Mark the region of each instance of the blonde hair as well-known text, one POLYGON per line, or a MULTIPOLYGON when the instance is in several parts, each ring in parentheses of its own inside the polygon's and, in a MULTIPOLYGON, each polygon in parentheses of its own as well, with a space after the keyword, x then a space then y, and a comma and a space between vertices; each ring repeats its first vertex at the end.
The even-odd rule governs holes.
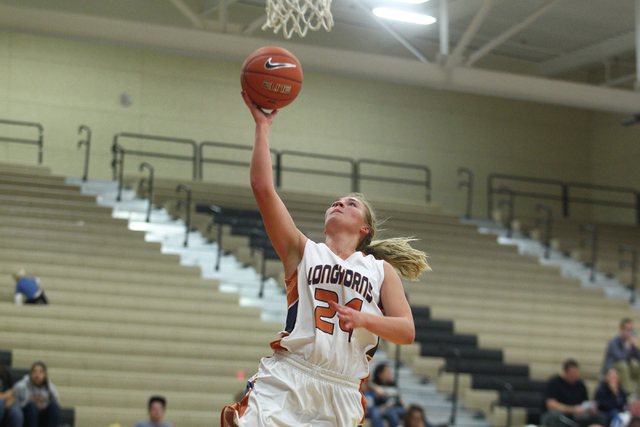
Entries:
POLYGON ((22 279, 22 278, 26 277, 26 272, 24 268, 20 267, 18 268, 17 268, 13 274, 14 279, 17 280, 22 279))
POLYGON ((377 220, 375 211, 371 205, 364 197, 361 193, 352 193, 347 196, 359 200, 363 205, 365 209, 365 222, 370 229, 368 234, 361 240, 356 249, 368 255, 373 255, 376 259, 385 261, 392 265, 399 273, 403 277, 415 281, 423 271, 432 271, 427 262, 427 253, 413 248, 409 243, 418 239, 411 237, 399 237, 373 241, 374 236, 378 230, 381 223, 377 220))

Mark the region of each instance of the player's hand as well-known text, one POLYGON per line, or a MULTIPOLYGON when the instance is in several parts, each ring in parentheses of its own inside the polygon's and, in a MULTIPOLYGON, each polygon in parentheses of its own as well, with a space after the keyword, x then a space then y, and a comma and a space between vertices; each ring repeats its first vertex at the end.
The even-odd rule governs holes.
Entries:
POLYGON ((328 305, 338 313, 338 317, 346 329, 354 329, 364 327, 364 314, 349 307, 340 305, 330 300, 328 305))
POLYGON ((264 123, 270 126, 273 122, 273 121, 279 110, 275 108, 271 113, 267 113, 255 104, 251 100, 246 92, 242 90, 241 94, 243 99, 250 110, 254 119, 256 124, 260 124, 264 123))

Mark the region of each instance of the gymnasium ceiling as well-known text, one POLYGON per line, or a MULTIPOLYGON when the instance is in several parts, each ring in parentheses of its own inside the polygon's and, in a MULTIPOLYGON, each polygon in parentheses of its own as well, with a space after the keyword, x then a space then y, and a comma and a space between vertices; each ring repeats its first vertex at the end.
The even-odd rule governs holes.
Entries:
MULTIPOLYGON (((618 88, 629 92, 633 90, 635 77, 635 0, 448 0, 449 57, 440 55, 440 22, 427 26, 388 21, 384 21, 397 35, 383 28, 368 10, 375 6, 395 7, 429 14, 438 18, 444 0, 431 0, 419 5, 409 5, 389 0, 334 0, 331 7, 335 23, 331 31, 308 32, 304 39, 295 34, 290 41, 285 41, 283 34, 260 30, 265 14, 265 0, 0 0, 0 29, 74 36, 71 29, 56 28, 52 22, 67 16, 77 20, 101 18, 105 28, 83 36, 79 33, 74 37, 113 41, 109 34, 109 23, 117 22, 157 28, 189 30, 203 36, 236 36, 235 40, 245 40, 255 46, 271 44, 302 46, 321 48, 325 51, 372 55, 414 61, 421 61, 400 42, 400 38, 412 45, 427 62, 443 67, 452 56, 457 58, 452 65, 472 69, 500 71, 514 74, 618 88), (469 58, 490 42, 527 20, 525 25, 471 64, 469 58), (23 11, 22 18, 2 19, 3 11, 23 11), (40 17, 29 23, 28 12, 40 17)), ((126 36, 120 35, 116 42, 127 45, 126 36)), ((132 39, 130 45, 145 44, 132 39)), ((237 60, 247 52, 240 52, 237 60)), ((229 56, 228 52, 216 56, 229 56)))

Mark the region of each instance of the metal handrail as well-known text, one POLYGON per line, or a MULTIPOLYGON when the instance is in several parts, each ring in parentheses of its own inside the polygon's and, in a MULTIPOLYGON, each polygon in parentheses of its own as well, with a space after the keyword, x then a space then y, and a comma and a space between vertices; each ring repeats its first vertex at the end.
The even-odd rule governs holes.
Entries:
POLYGON ((591 247, 590 278, 590 282, 595 282, 596 270, 598 242, 598 235, 597 228, 593 225, 584 223, 580 225, 580 232, 581 236, 580 247, 588 246, 591 247), (592 234, 590 239, 583 237, 588 231, 592 234))
POLYGON ((507 237, 511 237, 513 233, 513 229, 512 224, 514 220, 515 204, 515 193, 512 189, 502 186, 495 192, 499 194, 504 194, 508 195, 508 200, 499 200, 498 206, 501 207, 506 204, 508 208, 507 229, 507 237))
POLYGON ((544 258, 549 260, 550 255, 552 232, 552 217, 553 213, 551 208, 549 206, 542 204, 538 204, 535 208, 536 213, 540 214, 542 212, 546 213, 546 217, 544 219, 540 217, 536 219, 536 225, 541 225, 543 221, 546 227, 545 234, 544 243, 545 249, 544 258))
POLYGON ((280 188, 282 185, 282 172, 286 171, 319 175, 349 178, 351 181, 351 191, 358 191, 356 181, 356 161, 348 157, 311 153, 289 150, 283 150, 276 153, 276 186, 280 188), (294 167, 288 167, 284 166, 283 156, 293 156, 335 161, 340 162, 345 162, 349 164, 351 168, 351 172, 349 174, 337 172, 325 169, 325 170, 294 167))
POLYGON ((33 127, 38 129, 38 140, 32 140, 20 138, 0 137, 0 142, 9 142, 36 145, 38 146, 38 164, 42 165, 43 159, 43 127, 40 123, 19 121, 0 119, 0 124, 10 125, 14 126, 33 127))
POLYGON ((427 203, 431 202, 431 171, 429 167, 424 165, 368 159, 360 159, 356 161, 357 168, 354 172, 353 182, 358 185, 354 191, 359 191, 359 187, 360 181, 364 179, 382 182, 386 182, 411 185, 424 186, 425 188, 425 198, 427 203), (369 164, 392 167, 421 170, 425 172, 425 181, 385 177, 384 176, 364 175, 360 174, 361 164, 369 164))
POLYGON ((465 218, 469 220, 472 216, 472 209, 473 189, 474 173, 468 168, 464 167, 460 167, 457 172, 458 177, 466 173, 466 180, 460 180, 457 185, 458 190, 464 187, 468 188, 467 189, 467 193, 466 208, 465 218))
POLYGON ((84 144, 86 147, 85 158, 82 181, 86 182, 88 178, 88 172, 90 153, 90 148, 92 131, 89 127, 83 124, 79 126, 78 133, 80 135, 82 134, 82 130, 86 132, 86 138, 79 140, 77 146, 79 150, 84 144))
MULTIPOLYGON (((253 146, 210 141, 201 141, 198 146, 198 178, 201 182, 203 179, 203 164, 206 163, 226 165, 231 166, 246 167, 250 167, 250 161, 241 161, 212 158, 204 158, 204 147, 215 147, 252 152, 253 146)), ((278 150, 270 149, 271 153, 277 156, 278 150)), ((277 170, 277 164, 272 167, 277 170)), ((276 181, 277 179, 277 172, 276 174, 276 181)))
MULTIPOLYGON (((197 177, 198 157, 198 145, 194 140, 188 139, 168 137, 124 132, 121 132, 114 135, 112 150, 115 159, 116 155, 115 148, 118 144, 119 138, 127 138, 153 141, 166 142, 181 144, 186 144, 191 146, 193 152, 192 156, 176 155, 148 151, 126 150, 127 154, 139 156, 161 158, 173 160, 188 161, 192 162, 192 177, 195 181, 197 177)), ((113 172, 113 179, 116 180, 116 171, 114 167, 113 172)))
MULTIPOLYGON (((499 191, 494 186, 494 180, 498 179, 502 179, 523 182, 527 182, 548 185, 556 185, 563 189, 565 184, 560 180, 540 178, 532 178, 513 175, 494 173, 490 173, 487 178, 487 202, 488 218, 491 218, 493 207, 493 194, 499 191)), ((563 200, 562 196, 549 195, 541 193, 517 192, 519 196, 561 201, 563 200)))
POLYGON ((458 396, 459 386, 459 375, 461 354, 460 350, 456 347, 452 347, 451 351, 454 357, 454 379, 452 399, 452 407, 450 416, 449 425, 451 426, 455 425, 456 421, 457 409, 458 396))
POLYGON ((144 183, 147 187, 147 198, 149 202, 147 210, 146 221, 148 224, 150 221, 150 217, 153 203, 154 187, 154 167, 147 162, 142 162, 139 166, 139 171, 142 172, 145 168, 149 170, 149 177, 141 179, 139 184, 141 185, 144 183))
POLYGON ((117 145, 111 148, 114 154, 114 158, 112 162, 112 166, 117 176, 118 182, 118 188, 116 200, 120 203, 123 187, 124 163, 125 153, 125 149, 119 145, 117 145))
POLYGON ((631 267, 631 281, 628 287, 631 290, 630 303, 634 304, 636 300, 637 277, 638 257, 638 251, 633 247, 629 245, 621 244, 619 248, 619 253, 622 259, 625 252, 631 254, 631 261, 627 260, 621 259, 620 258, 619 265, 620 270, 624 270, 625 267, 631 267))
POLYGON ((191 199, 192 191, 189 186, 183 184, 179 184, 176 188, 176 193, 180 193, 182 191, 186 192, 186 200, 179 200, 177 204, 177 209, 180 209, 181 206, 185 206, 186 210, 186 226, 185 237, 183 245, 184 247, 188 247, 188 241, 190 229, 191 209, 191 199))
MULTIPOLYGON (((506 381, 501 380, 497 378, 493 378, 495 379, 491 379, 491 383, 503 388, 507 391, 507 395, 508 397, 506 402, 507 414, 506 427, 511 427, 512 421, 512 407, 514 399, 514 388, 512 384, 506 381)), ((495 404, 491 403, 491 410, 493 410, 495 404)))
POLYGON ((493 209, 493 194, 497 191, 494 184, 494 180, 498 179, 536 184, 557 186, 559 190, 559 194, 555 193, 554 194, 539 192, 520 191, 514 190, 516 196, 532 198, 543 200, 549 200, 561 202, 563 215, 565 217, 569 217, 569 209, 570 203, 578 203, 630 209, 635 209, 636 213, 636 222, 640 225, 640 192, 633 188, 604 185, 576 182, 565 182, 560 180, 493 173, 488 176, 487 188, 488 196, 487 201, 488 217, 491 217, 491 212, 493 209), (621 202, 596 198, 574 197, 570 195, 572 189, 582 189, 632 195, 634 199, 633 203, 627 202, 621 202))

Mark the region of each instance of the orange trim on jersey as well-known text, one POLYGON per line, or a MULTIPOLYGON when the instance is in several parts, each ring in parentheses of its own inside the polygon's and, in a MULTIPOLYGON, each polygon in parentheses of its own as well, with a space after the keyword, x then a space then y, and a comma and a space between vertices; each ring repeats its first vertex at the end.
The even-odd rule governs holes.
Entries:
POLYGON ((284 350, 288 351, 289 350, 280 345, 282 339, 290 334, 282 332, 281 334, 281 338, 273 341, 270 343, 270 347, 275 351, 280 350, 284 350))
POLYGON ((221 414, 221 427, 237 427, 234 418, 235 413, 237 413, 239 418, 243 416, 248 406, 249 396, 253 389, 250 389, 249 391, 241 401, 229 406, 225 406, 221 414))
POLYGON ((286 287, 287 303, 288 309, 292 305, 299 299, 299 295, 297 286, 298 282, 298 270, 296 269, 290 278, 285 280, 286 287))
MULTIPOLYGON (((366 412, 367 404, 366 398, 362 392, 362 386, 370 377, 370 373, 367 377, 362 380, 361 381, 360 387, 359 391, 361 395, 361 402, 363 406, 364 411, 363 414, 365 414, 361 420, 359 424, 361 425, 364 424, 366 412)), ((372 358, 367 355, 367 358, 369 362, 372 358)))

